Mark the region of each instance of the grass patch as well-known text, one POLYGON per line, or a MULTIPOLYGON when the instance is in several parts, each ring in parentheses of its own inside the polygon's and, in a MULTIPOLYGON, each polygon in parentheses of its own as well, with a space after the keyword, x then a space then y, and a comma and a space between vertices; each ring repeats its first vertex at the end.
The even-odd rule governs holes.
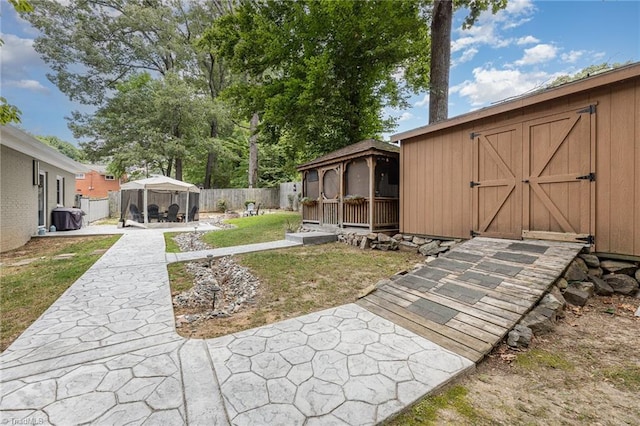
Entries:
POLYGON ((460 385, 456 385, 437 395, 433 395, 425 398, 416 404, 408 411, 398 416, 385 424, 389 426, 405 426, 432 425, 437 424, 439 419, 438 414, 440 410, 452 410, 472 424, 476 424, 487 420, 483 415, 470 404, 467 398, 468 390, 464 387, 460 385))
POLYGON ((574 369, 574 365, 560 354, 554 353, 540 349, 532 349, 526 352, 518 354, 515 360, 515 365, 525 370, 535 370, 543 368, 548 368, 566 371, 571 371, 574 369))
POLYGON ((603 376, 617 387, 622 389, 636 392, 640 392, 640 366, 636 365, 625 365, 621 367, 614 367, 608 368, 602 371, 603 376))
POLYGON ((193 276, 187 272, 184 263, 173 263, 167 265, 167 267, 171 282, 171 288, 172 294, 182 292, 188 290, 193 287, 193 276))
POLYGON ((181 233, 176 232, 172 232, 170 233, 164 233, 164 237, 166 249, 166 252, 171 253, 177 253, 181 252, 181 251, 177 243, 175 242, 173 238, 181 233))
POLYGON ((281 240, 284 238, 285 228, 297 228, 301 220, 301 214, 294 212, 283 212, 279 213, 268 214, 227 220, 226 222, 237 227, 232 229, 210 232, 204 235, 202 240, 213 247, 218 248, 257 243, 281 240))
POLYGON ((121 236, 107 236, 105 237, 77 238, 47 238, 33 239, 26 245, 14 251, 3 253, 2 258, 3 266, 0 271, 0 278, 2 282, 2 291, 0 297, 0 312, 2 312, 2 320, 0 324, 0 350, 4 350, 54 302, 72 284, 98 260, 102 253, 93 253, 97 250, 105 250, 112 246, 121 236), (10 266, 22 260, 35 258, 34 262, 21 266, 10 266), (54 259, 55 255, 75 253, 74 257, 63 259, 54 259))

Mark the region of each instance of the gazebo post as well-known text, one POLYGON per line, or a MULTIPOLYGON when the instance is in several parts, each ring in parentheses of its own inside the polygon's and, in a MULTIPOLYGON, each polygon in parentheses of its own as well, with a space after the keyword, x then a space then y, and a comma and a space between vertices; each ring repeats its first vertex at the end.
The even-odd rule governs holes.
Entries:
POLYGON ((185 215, 185 223, 188 223, 189 219, 189 196, 190 192, 191 191, 187 190, 186 200, 185 215))
POLYGON ((147 209, 148 197, 147 188, 145 188, 143 194, 143 216, 144 220, 143 220, 145 225, 148 224, 148 207, 147 209))
POLYGON ((373 232, 374 226, 374 216, 375 194, 375 168, 376 162, 375 157, 372 155, 367 158, 367 162, 369 167, 369 228, 370 232, 373 232))

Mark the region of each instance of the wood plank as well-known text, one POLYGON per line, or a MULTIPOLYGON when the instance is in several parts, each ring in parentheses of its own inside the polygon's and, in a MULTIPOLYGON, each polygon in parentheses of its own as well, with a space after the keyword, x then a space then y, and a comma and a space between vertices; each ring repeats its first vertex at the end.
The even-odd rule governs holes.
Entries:
POLYGON ((411 293, 413 293, 433 302, 437 303, 468 314, 503 327, 510 327, 512 322, 492 312, 488 312, 446 297, 433 294, 427 294, 421 293, 397 284, 398 283, 391 284, 411 293))
POLYGON ((530 305, 526 307, 488 296, 481 298, 480 302, 482 302, 502 309, 511 312, 518 314, 518 317, 526 312, 530 309, 530 305))
POLYGON ((457 285, 474 290, 479 290, 485 292, 487 295, 500 300, 524 307, 529 307, 531 302, 527 299, 533 299, 533 295, 523 295, 517 290, 499 286, 492 289, 479 285, 460 280, 445 278, 440 281, 457 285))
POLYGON ((373 313, 382 317, 423 337, 440 346, 474 362, 480 361, 488 352, 484 353, 475 349, 469 347, 424 325, 414 321, 387 309, 385 306, 374 303, 367 299, 360 299, 357 304, 373 313))
POLYGON ((406 298, 399 297, 399 296, 383 289, 384 288, 380 288, 374 293, 379 297, 384 299, 391 303, 395 304, 404 308, 408 307, 415 301, 419 299, 419 297, 412 295, 406 295, 411 296, 415 299, 413 300, 409 300, 406 298))
POLYGON ((418 324, 476 351, 486 353, 492 349, 493 345, 489 345, 481 340, 452 328, 432 321, 418 314, 391 304, 385 303, 385 300, 376 296, 376 294, 371 294, 363 299, 378 305, 400 316, 418 324))
POLYGON ((457 330, 464 332, 464 333, 483 341, 489 344, 494 345, 502 339, 500 337, 472 325, 461 321, 455 318, 454 318, 446 323, 446 325, 457 330))
POLYGON ((561 232, 534 231, 533 231, 522 231, 522 237, 526 239, 547 239, 551 240, 568 242, 581 243, 581 242, 576 240, 576 238, 583 238, 588 236, 588 234, 567 233, 561 232))
POLYGON ((460 321, 492 334, 500 338, 496 342, 496 343, 500 341, 505 334, 511 329, 499 326, 488 322, 481 319, 462 312, 459 312, 454 318, 460 321))

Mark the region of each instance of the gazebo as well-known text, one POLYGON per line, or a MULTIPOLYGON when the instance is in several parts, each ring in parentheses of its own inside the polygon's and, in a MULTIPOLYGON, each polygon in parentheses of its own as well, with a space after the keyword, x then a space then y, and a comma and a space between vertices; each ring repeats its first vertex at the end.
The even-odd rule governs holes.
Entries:
POLYGON ((175 221, 194 221, 199 209, 199 195, 200 191, 197 186, 165 176, 154 176, 154 177, 128 182, 121 186, 121 220, 126 221, 127 219, 148 224, 151 219, 175 221), (171 209, 175 209, 174 205, 178 205, 173 218, 167 216, 171 209))
POLYGON ((376 140, 370 139, 353 144, 320 157, 297 168, 302 174, 302 187, 303 223, 334 226, 340 228, 352 227, 367 228, 371 231, 390 231, 399 229, 399 147, 376 140))

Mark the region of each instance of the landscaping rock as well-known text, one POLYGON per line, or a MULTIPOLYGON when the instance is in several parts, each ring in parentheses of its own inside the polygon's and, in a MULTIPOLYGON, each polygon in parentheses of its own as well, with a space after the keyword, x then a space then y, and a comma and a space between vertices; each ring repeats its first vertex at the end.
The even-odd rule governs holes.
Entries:
POLYGON ((592 276, 600 278, 603 276, 603 272, 602 268, 598 268, 589 268, 588 275, 588 276, 592 276))
POLYGON ((635 274, 635 277, 636 281, 640 282, 640 269, 638 269, 635 274))
POLYGON ((560 290, 557 286, 552 286, 552 287, 549 294, 550 294, 560 303, 561 307, 560 309, 556 309, 556 314, 557 318, 563 318, 564 316, 564 309, 566 306, 566 301, 560 290))
POLYGON ((403 239, 403 235, 400 233, 396 234, 391 238, 398 241, 399 241, 403 239))
POLYGON ((554 323, 556 320, 556 314, 554 310, 538 305, 524 317, 520 324, 528 328, 536 335, 541 335, 549 333, 553 330, 554 323))
POLYGON ((377 239, 379 242, 386 243, 390 242, 392 239, 388 235, 381 233, 380 232, 377 236, 377 239))
POLYGON ((565 290, 568 286, 568 283, 566 279, 562 277, 561 277, 557 279, 555 284, 557 288, 561 290, 565 290))
POLYGON ((412 243, 413 243, 419 246, 427 243, 427 241, 426 239, 421 237, 415 236, 414 238, 413 236, 412 243))
POLYGON ((403 235, 402 238, 405 241, 412 241, 413 237, 412 235, 403 235))
POLYGON ((408 241, 402 241, 398 244, 398 248, 400 251, 407 252, 414 252, 414 253, 418 251, 418 245, 412 242, 408 241))
POLYGON ((377 240, 378 234, 374 233, 370 233, 366 236, 369 240, 373 241, 377 240))
POLYGON ((507 344, 511 347, 517 348, 520 347, 528 347, 530 343, 533 336, 533 333, 531 329, 523 325, 518 324, 510 331, 508 335, 507 344))
POLYGON ((587 275, 588 269, 585 263, 581 259, 577 258, 570 264, 565 273, 564 276, 565 279, 570 282, 573 281, 583 281, 587 279, 587 275))
POLYGON ((583 259, 586 265, 590 268, 597 268, 600 266, 600 262, 599 258, 595 255, 591 254, 581 254, 580 253, 579 258, 583 259))
POLYGON ((595 288, 595 294, 603 296, 611 296, 614 292, 613 288, 604 280, 598 277, 594 276, 588 276, 589 280, 594 284, 595 288))
POLYGON ((627 275, 621 274, 611 274, 603 276, 603 279, 611 286, 615 293, 631 296, 635 295, 638 290, 639 286, 638 282, 634 278, 627 275))
POLYGON ((429 263, 437 259, 437 257, 433 256, 427 256, 426 260, 425 258, 425 263, 429 263))
POLYGON ((573 287, 586 292, 590 298, 591 297, 595 294, 595 287, 594 283, 587 281, 583 281, 585 282, 573 282, 569 283, 569 288, 573 287))
POLYGON ((439 254, 438 253, 440 252, 439 247, 439 242, 436 240, 433 241, 425 244, 419 247, 419 251, 422 255, 426 256, 439 254))
POLYGON ((604 260, 600 263, 600 267, 606 271, 613 274, 623 274, 633 276, 638 268, 636 264, 628 262, 613 260, 604 260))
POLYGON ((363 249, 363 250, 368 248, 370 244, 370 241, 368 237, 365 237, 361 239, 359 247, 361 248, 359 249, 363 249))
POLYGON ((440 243, 440 245, 441 247, 445 247, 450 248, 458 244, 458 242, 454 240, 449 240, 451 241, 444 241, 440 243))
POLYGON ((567 287, 563 295, 567 303, 576 306, 584 306, 588 300, 589 294, 586 292, 575 287, 567 287))

